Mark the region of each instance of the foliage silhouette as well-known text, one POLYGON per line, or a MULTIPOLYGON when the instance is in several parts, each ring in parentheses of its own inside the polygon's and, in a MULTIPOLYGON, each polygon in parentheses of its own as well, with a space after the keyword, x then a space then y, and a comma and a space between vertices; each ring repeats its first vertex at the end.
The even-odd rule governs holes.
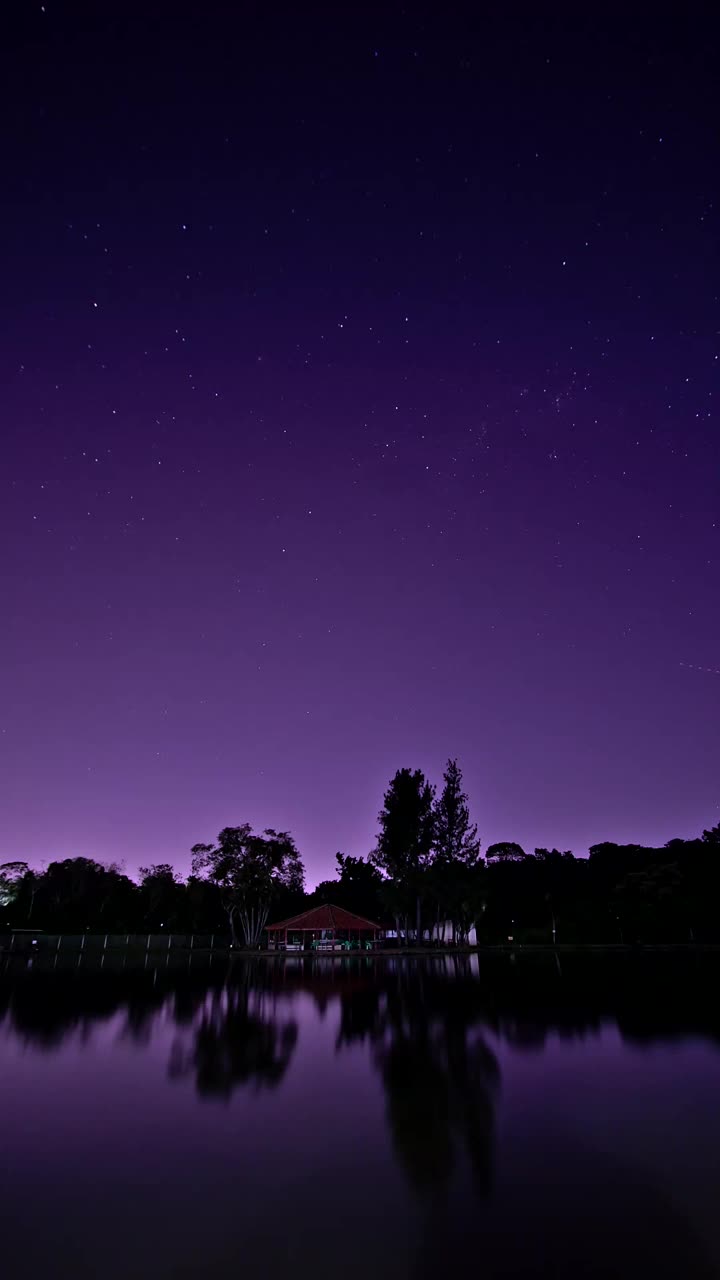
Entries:
POLYGON ((396 772, 384 796, 383 807, 378 816, 380 827, 377 844, 372 856, 375 864, 397 887, 396 906, 396 921, 399 933, 401 913, 404 919, 404 928, 406 933, 410 914, 414 903, 416 937, 421 937, 421 909, 423 874, 431 860, 434 830, 434 790, 421 771, 404 768, 396 772))
POLYGON ((236 919, 240 920, 245 946, 255 948, 259 944, 273 901, 277 902, 282 896, 301 895, 303 890, 304 868, 294 841, 289 834, 268 829, 259 837, 249 825, 221 830, 215 845, 197 844, 192 849, 194 874, 199 877, 204 876, 220 890, 222 904, 227 916, 233 942, 237 946, 236 919))
POLYGON ((427 894, 435 903, 435 932, 438 937, 447 920, 452 924, 452 942, 464 944, 486 907, 486 885, 476 824, 471 821, 468 798, 462 787, 462 774, 456 759, 447 761, 443 787, 434 807, 432 860, 427 878, 427 894))
POLYGON ((80 857, 53 861, 41 872, 20 860, 0 866, 0 929, 39 929, 47 933, 96 934, 167 933, 231 934, 234 945, 259 948, 267 919, 288 917, 315 903, 334 903, 396 930, 402 942, 464 946, 473 927, 478 944, 584 944, 691 944, 720 942, 720 919, 714 907, 720 893, 720 823, 695 839, 674 839, 659 847, 603 842, 592 846, 586 858, 556 849, 537 848, 532 855, 511 840, 491 843, 483 860, 457 760, 448 760, 439 797, 421 770, 399 769, 385 792, 376 847, 367 859, 336 853, 336 875, 305 895, 303 863, 291 835, 269 829, 257 835, 248 824, 223 828, 216 843, 193 846, 193 873, 183 882, 169 863, 143 867, 136 883, 119 867, 80 857))

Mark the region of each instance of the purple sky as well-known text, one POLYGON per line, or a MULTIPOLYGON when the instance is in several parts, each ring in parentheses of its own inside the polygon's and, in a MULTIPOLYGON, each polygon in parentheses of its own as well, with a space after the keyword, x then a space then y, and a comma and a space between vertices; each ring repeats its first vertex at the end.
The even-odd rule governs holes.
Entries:
POLYGON ((717 314, 718 158, 713 38, 680 13, 634 28, 598 16, 492 20, 389 4, 370 12, 249 6, 235 26, 227 7, 69 3, 15 5, 0 51, 3 166, 0 380, 2 592, 0 736, 0 859, 84 855, 136 865, 166 859, 187 870, 191 845, 241 821, 293 831, 312 880, 331 873, 335 849, 365 855, 372 846, 383 789, 398 766, 422 767, 437 781, 448 754, 458 755, 484 845, 501 838, 584 851, 601 838, 658 843, 717 822, 720 797, 720 459, 717 314))

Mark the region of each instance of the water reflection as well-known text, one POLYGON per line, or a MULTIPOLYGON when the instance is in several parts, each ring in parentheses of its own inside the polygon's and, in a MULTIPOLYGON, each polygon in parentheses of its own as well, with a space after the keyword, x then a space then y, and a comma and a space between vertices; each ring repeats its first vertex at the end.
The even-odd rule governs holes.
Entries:
MULTIPOLYGON (((677 1181, 690 1183, 696 1153, 684 1150, 683 1118, 693 1102, 666 1046, 720 1042, 720 1014, 714 995, 719 958, 708 955, 550 958, 444 957, 429 960, 311 957, 236 959, 211 970, 168 968, 114 971, 27 969, 17 960, 0 974, 0 1071, 5 1045, 46 1063, 44 1081, 64 1051, 92 1057, 95 1087, 123 1105, 130 1061, 140 1073, 135 1086, 138 1131, 149 1123, 160 1094, 143 1102, 144 1082, 156 1062, 164 1087, 204 1116, 195 1132, 196 1152, 205 1132, 215 1135, 201 1171, 209 1187, 216 1159, 221 1188, 237 1179, 238 1139, 213 1128, 216 1101, 226 1103, 228 1124, 243 1105, 243 1166, 255 1184, 240 1234, 231 1234, 238 1201, 228 1198, 221 1262, 230 1266, 271 1249, 291 1258, 322 1204, 340 1231, 351 1210, 368 1223, 396 1195, 389 1170, 419 1217, 408 1253, 392 1242, 401 1210, 397 1204, 382 1229, 389 1233, 376 1275, 420 1280, 478 1259, 486 1276, 709 1276, 720 1258, 720 1237, 712 1267, 687 1213, 649 1169, 677 1162, 677 1181), (589 1101, 594 1065, 576 1086, 566 1067, 577 1047, 593 1038, 601 1065, 610 1041, 632 1048, 633 1106, 642 1095, 642 1050, 660 1046, 669 1076, 662 1095, 669 1117, 667 1134, 652 1129, 625 1145, 621 1120, 634 1132, 620 1102, 607 1100, 595 1134, 589 1101), (297 1200, 283 1245, 262 1235, 264 1205, 292 1185, 297 1200)), ((155 1133, 154 1157, 164 1196, 174 1161, 184 1162, 184 1132, 155 1133)), ((720 1174, 705 1161, 692 1210, 720 1194, 720 1174)), ((180 1260, 157 1275, 203 1274, 180 1260)), ((720 1140, 720 1117, 704 1112, 701 1123, 720 1140)), ((24 1131, 17 1127, 14 1179, 22 1162, 24 1131)), ((42 1197, 35 1160, 28 1164, 28 1184, 42 1197)), ((57 1094, 68 1108, 77 1105, 69 1082, 57 1094)), ((174 1203, 187 1194, 185 1184, 173 1183, 174 1203)), ((122 1147, 121 1121, 108 1139, 122 1147)), ((268 1259, 265 1275, 281 1274, 268 1259)))
POLYGON ((51 1053, 70 1036, 86 1038, 100 1025, 122 1012, 125 1034, 138 1043, 148 1043, 159 1018, 196 1031, 198 1057, 233 1056, 232 1042, 257 1040, 258 1064, 268 1056, 268 1083, 286 1071, 295 1023, 276 1026, 277 1001, 308 993, 321 1014, 338 1005, 337 1050, 368 1042, 382 1073, 407 1072, 403 1062, 411 1057, 430 1087, 438 1072, 457 1081, 479 1071, 488 1088, 496 1087, 497 1068, 489 1048, 471 1044, 470 1032, 486 1030, 521 1052, 540 1053, 551 1035, 570 1041, 598 1034, 603 1025, 615 1023, 623 1039, 637 1046, 700 1036, 720 1043, 720 1009, 711 995, 720 970, 720 956, 699 953, 682 956, 565 956, 561 970, 551 957, 441 957, 436 960, 310 957, 234 959, 210 972, 160 968, 104 972, 88 967, 65 973, 8 961, 0 975, 0 1023, 33 1048, 51 1053), (482 1069, 469 1061, 480 1054, 482 1069))
POLYGON ((185 1050, 179 1041, 173 1045, 169 1069, 170 1076, 177 1079, 190 1074, 194 1079, 198 1095, 202 1098, 229 1098, 237 1087, 251 1086, 257 1089, 277 1087, 286 1073, 297 1041, 298 1027, 294 1020, 277 1018, 273 1009, 267 1009, 262 993, 250 985, 250 965, 240 984, 229 984, 222 990, 213 992, 203 1003, 190 1050, 185 1050))
POLYGON ((460 1001, 451 1001, 433 979, 442 978, 442 970, 396 968, 384 974, 385 983, 341 992, 337 1048, 368 1040, 372 1046, 372 1060, 380 1073, 386 1097, 387 1119, 396 1155, 412 1185, 420 1192, 436 1191, 450 1182, 458 1144, 465 1145, 479 1189, 487 1190, 490 1178, 494 1097, 500 1073, 495 1056, 477 1028, 478 1010, 460 1001))

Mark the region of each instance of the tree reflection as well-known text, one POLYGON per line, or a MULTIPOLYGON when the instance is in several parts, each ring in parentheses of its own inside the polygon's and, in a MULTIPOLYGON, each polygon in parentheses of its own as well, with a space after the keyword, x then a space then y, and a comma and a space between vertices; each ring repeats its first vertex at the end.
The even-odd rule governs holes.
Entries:
POLYGON ((411 1185, 421 1194, 438 1192, 449 1184, 459 1151, 463 1151, 470 1163, 477 1191, 489 1192, 492 1163, 495 1097, 499 1080, 498 1062, 481 1034, 482 1006, 477 1000, 478 983, 472 983, 459 999, 456 987, 447 982, 441 965, 416 963, 380 967, 374 975, 375 985, 367 990, 349 990, 341 994, 341 1012, 337 1048, 367 1039, 373 1044, 373 1060, 380 1073, 386 1095, 386 1112, 395 1153, 411 1185))
POLYGON ((231 980, 204 1002, 197 1025, 193 1027, 191 1048, 187 1051, 179 1043, 173 1047, 168 1073, 175 1079, 193 1074, 198 1095, 210 1099, 229 1099, 237 1088, 249 1086, 258 1089, 277 1087, 287 1072, 298 1038, 298 1024, 292 1019, 281 1020, 276 1017, 274 1003, 267 990, 267 970, 251 962, 245 962, 236 980, 231 980))
POLYGON ((128 1012, 138 1001, 146 1018, 151 1008, 160 1006, 166 997, 162 990, 154 995, 151 988, 142 995, 134 983, 129 984, 113 975, 95 975, 76 980, 46 974, 37 977, 25 976, 8 990, 8 1011, 14 1034, 25 1043, 42 1052, 56 1052, 72 1035, 88 1041, 99 1025, 107 1022, 121 1011, 128 1012))

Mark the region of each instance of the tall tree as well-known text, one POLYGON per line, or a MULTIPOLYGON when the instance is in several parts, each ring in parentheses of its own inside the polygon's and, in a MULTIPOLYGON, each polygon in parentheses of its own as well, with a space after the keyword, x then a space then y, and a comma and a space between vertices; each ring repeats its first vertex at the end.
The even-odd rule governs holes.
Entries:
POLYGON ((266 924, 273 899, 283 891, 303 892, 304 867, 292 837, 287 833, 266 829, 262 835, 255 834, 248 823, 238 827, 227 827, 220 832, 216 844, 196 844, 192 849, 192 869, 194 875, 205 877, 219 888, 234 944, 238 941, 236 923, 239 919, 246 947, 257 947, 266 924))
POLYGON ((404 768, 396 772, 385 794, 383 806, 378 816, 380 830, 376 847, 371 856, 375 865, 399 887, 405 898, 407 914, 411 901, 415 904, 417 941, 421 936, 421 895, 422 875, 429 863, 432 851, 434 819, 433 811, 434 789, 421 771, 404 768))
POLYGON ((467 794, 463 790, 461 769, 455 759, 449 759, 444 774, 444 784, 434 808, 433 879, 439 906, 452 921, 454 934, 466 938, 483 904, 479 891, 482 862, 476 824, 471 821, 467 794))
POLYGON ((477 834, 477 825, 471 822, 468 798, 462 787, 462 773, 456 760, 449 758, 444 774, 444 784, 434 808, 434 855, 437 860, 469 866, 477 865, 480 855, 480 841, 477 834))

